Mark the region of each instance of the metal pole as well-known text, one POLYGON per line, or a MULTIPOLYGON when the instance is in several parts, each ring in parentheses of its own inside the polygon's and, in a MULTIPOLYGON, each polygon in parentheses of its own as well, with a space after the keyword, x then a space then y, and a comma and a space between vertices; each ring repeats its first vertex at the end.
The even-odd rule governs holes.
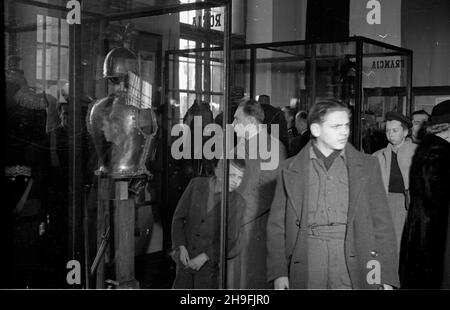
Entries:
POLYGON ((84 265, 85 275, 85 283, 86 283, 85 287, 86 289, 90 289, 90 281, 91 277, 89 271, 89 237, 88 216, 88 208, 87 197, 89 189, 91 189, 87 185, 83 194, 84 195, 83 214, 83 226, 84 248, 84 261, 85 267, 84 265))
POLYGON ((317 84, 316 77, 317 76, 316 69, 317 69, 316 64, 316 45, 314 44, 308 44, 305 48, 306 52, 310 59, 309 62, 309 68, 308 77, 307 88, 309 91, 309 105, 308 109, 312 107, 315 103, 316 99, 316 82, 317 84))
POLYGON ((81 62, 82 50, 82 26, 77 24, 69 25, 70 41, 70 51, 69 82, 70 86, 69 91, 69 95, 72 100, 71 105, 71 113, 69 113, 69 123, 70 159, 69 166, 70 164, 69 195, 70 199, 69 208, 69 225, 68 240, 70 241, 69 248, 69 259, 74 260, 83 261, 81 255, 83 241, 82 236, 83 229, 82 222, 83 211, 82 206, 82 199, 83 193, 82 184, 83 180, 82 163, 82 144, 81 135, 83 123, 82 119, 81 100, 81 96, 83 92, 83 83, 81 62))
POLYGON ((361 122, 362 100, 363 90, 362 81, 363 59, 363 42, 359 37, 356 41, 356 61, 355 94, 355 104, 353 120, 353 130, 354 128, 353 137, 354 141, 353 142, 355 147, 359 150, 361 149, 361 122))
POLYGON ((221 206, 220 253, 219 288, 222 289, 226 288, 227 253, 227 231, 228 207, 229 169, 228 160, 226 159, 227 151, 227 136, 226 125, 229 121, 230 117, 231 108, 229 100, 230 96, 230 71, 231 49, 231 1, 228 1, 224 8, 225 21, 224 26, 224 63, 225 83, 224 87, 225 101, 224 99, 225 106, 223 116, 223 126, 224 130, 223 139, 223 152, 224 156, 223 165, 223 174, 224 172, 223 181, 221 206))
POLYGON ((407 56, 407 84, 406 105, 406 116, 410 116, 414 109, 414 104, 413 89, 412 85, 413 81, 413 54, 411 51, 407 56))
POLYGON ((256 48, 251 48, 250 51, 250 97, 251 99, 255 99, 256 85, 256 59, 257 55, 256 48))

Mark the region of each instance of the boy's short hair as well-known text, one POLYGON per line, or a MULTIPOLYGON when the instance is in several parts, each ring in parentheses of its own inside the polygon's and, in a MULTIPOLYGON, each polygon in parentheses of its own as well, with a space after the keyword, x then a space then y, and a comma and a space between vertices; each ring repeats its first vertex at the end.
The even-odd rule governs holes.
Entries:
POLYGON ((325 117, 327 113, 335 111, 346 111, 351 117, 351 112, 349 106, 345 103, 339 100, 335 99, 326 99, 328 100, 323 100, 316 103, 312 106, 309 112, 308 117, 308 124, 318 123, 319 124, 323 123, 325 117))

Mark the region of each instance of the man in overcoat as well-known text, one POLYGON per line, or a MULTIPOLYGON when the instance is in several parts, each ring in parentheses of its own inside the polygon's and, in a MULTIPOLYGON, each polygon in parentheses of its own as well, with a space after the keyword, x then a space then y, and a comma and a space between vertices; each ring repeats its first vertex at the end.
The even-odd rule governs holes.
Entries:
POLYGON ((267 226, 267 274, 269 282, 273 281, 275 289, 385 289, 399 286, 396 240, 392 219, 389 210, 378 161, 373 157, 361 153, 347 142, 350 131, 350 111, 345 103, 333 100, 316 103, 311 109, 309 115, 310 132, 314 138, 296 155, 285 162, 279 174, 267 226))
POLYGON ((277 174, 280 164, 286 157, 286 151, 283 144, 277 138, 276 124, 274 124, 270 135, 262 125, 264 118, 264 111, 260 104, 253 100, 248 100, 241 103, 235 113, 233 123, 238 139, 236 150, 238 158, 244 158, 246 162, 247 184, 241 193, 245 201, 245 209, 242 216, 242 223, 239 240, 240 248, 240 254, 228 265, 228 289, 267 289, 271 287, 266 280, 266 226, 272 200, 274 196, 277 174), (265 148, 262 141, 267 141, 265 148))

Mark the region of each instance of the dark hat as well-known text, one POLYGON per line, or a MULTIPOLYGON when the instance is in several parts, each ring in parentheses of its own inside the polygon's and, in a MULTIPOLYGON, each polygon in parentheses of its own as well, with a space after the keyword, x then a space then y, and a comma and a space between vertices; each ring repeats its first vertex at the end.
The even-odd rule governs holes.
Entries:
POLYGON ((430 121, 430 125, 434 125, 444 123, 450 123, 450 100, 445 100, 437 105, 433 108, 430 121))
POLYGON ((402 114, 398 112, 392 111, 388 112, 387 112, 385 116, 386 121, 389 121, 396 120, 404 124, 408 129, 412 127, 412 125, 411 121, 407 117, 402 114))

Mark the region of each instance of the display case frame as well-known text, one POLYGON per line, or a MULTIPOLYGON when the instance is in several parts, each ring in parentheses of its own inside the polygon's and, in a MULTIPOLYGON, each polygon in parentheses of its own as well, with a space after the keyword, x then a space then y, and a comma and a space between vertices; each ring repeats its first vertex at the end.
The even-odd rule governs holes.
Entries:
MULTIPOLYGON (((308 62, 306 78, 309 82, 306 86, 306 99, 302 103, 302 109, 308 109, 318 98, 316 83, 318 76, 317 65, 319 61, 348 58, 352 59, 352 64, 354 68, 354 80, 349 82, 354 90, 351 98, 335 98, 344 100, 353 99, 355 103, 349 103, 353 108, 352 136, 351 141, 357 149, 361 149, 361 122, 364 104, 364 98, 370 97, 374 92, 385 92, 389 89, 395 89, 405 95, 406 103, 399 112, 403 113, 408 116, 412 113, 413 106, 412 87, 412 74, 413 66, 412 59, 413 51, 361 36, 353 36, 345 40, 327 41, 318 41, 312 42, 304 40, 241 45, 236 44, 232 45, 232 53, 244 51, 247 56, 242 60, 232 56, 231 65, 231 87, 239 79, 234 72, 237 63, 245 63, 249 68, 246 86, 248 90, 247 97, 255 99, 258 94, 256 85, 258 79, 257 64, 262 62, 273 63, 278 61, 289 62, 308 62), (402 86, 394 85, 387 87, 364 87, 364 71, 363 59, 382 58, 390 59, 397 57, 402 57, 401 63, 401 82, 402 86), (276 60, 258 58, 257 53, 261 50, 276 52, 284 52, 294 54, 287 50, 293 47, 301 48, 303 53, 295 55, 291 55, 290 59, 276 60), (320 56, 317 49, 321 46, 335 44, 352 44, 352 52, 335 55, 331 54, 320 56), (286 47, 287 51, 279 50, 286 47), (370 49, 376 50, 372 53, 370 49)), ((175 57, 186 57, 201 58, 200 53, 220 51, 220 47, 210 49, 191 49, 166 51, 165 67, 170 68, 170 62, 176 61, 175 57)), ((165 88, 169 90, 170 72, 166 70, 165 88)), ((165 95, 168 101, 170 96, 166 90, 165 95)), ((372 65, 385 65, 380 63, 372 65)), ((394 65, 399 65, 395 60, 394 65)))

